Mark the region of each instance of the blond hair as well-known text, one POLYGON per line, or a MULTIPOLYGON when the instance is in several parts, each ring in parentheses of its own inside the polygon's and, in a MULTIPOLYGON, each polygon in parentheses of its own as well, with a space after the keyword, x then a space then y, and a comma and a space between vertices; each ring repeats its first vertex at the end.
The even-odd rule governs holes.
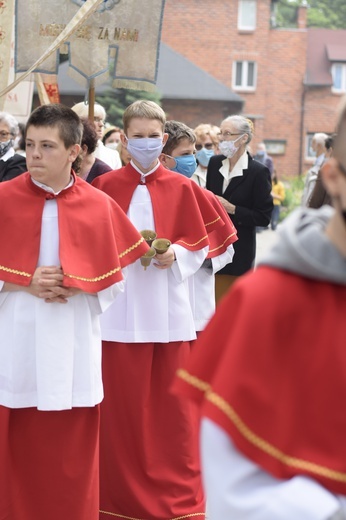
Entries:
POLYGON ((161 107, 156 103, 152 101, 148 100, 137 100, 127 107, 123 115, 123 128, 125 133, 127 132, 131 119, 137 118, 153 120, 158 120, 162 125, 163 130, 166 122, 166 117, 165 113, 161 107))
POLYGON ((219 132, 215 129, 219 128, 210 124, 202 123, 197 126, 194 130, 197 140, 198 140, 207 136, 211 136, 210 137, 214 145, 218 145, 218 138, 217 133, 219 132))

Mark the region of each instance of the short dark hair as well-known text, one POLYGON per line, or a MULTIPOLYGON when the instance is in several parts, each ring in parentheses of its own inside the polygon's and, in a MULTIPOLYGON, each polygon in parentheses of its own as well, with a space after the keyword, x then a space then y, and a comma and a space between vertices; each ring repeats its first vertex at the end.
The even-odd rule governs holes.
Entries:
POLYGON ((73 110, 66 106, 61 104, 51 104, 49 105, 43 105, 35 109, 31 114, 26 125, 26 134, 30 126, 39 127, 57 127, 59 131, 59 135, 64 143, 66 149, 75 144, 81 144, 83 129, 82 123, 79 117, 73 110))
POLYGON ((96 148, 98 141, 98 137, 96 132, 94 123, 87 119, 82 118, 82 122, 83 128, 83 133, 81 142, 81 146, 86 145, 88 149, 88 154, 90 154, 94 152, 96 148))
POLYGON ((168 133, 168 138, 166 143, 162 151, 165 154, 170 155, 178 145, 182 139, 186 139, 192 144, 196 144, 196 137, 194 131, 182 122, 172 120, 166 122, 164 129, 165 133, 168 133))

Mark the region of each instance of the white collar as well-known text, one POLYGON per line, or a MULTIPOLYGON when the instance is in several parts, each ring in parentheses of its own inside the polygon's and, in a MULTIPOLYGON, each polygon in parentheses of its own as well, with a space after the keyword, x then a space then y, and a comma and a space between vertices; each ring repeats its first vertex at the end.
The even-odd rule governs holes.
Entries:
POLYGON ((238 160, 230 172, 229 166, 230 167, 229 161, 227 158, 222 161, 222 165, 219 170, 228 185, 231 179, 235 177, 243 175, 243 170, 247 169, 249 160, 246 150, 238 160))
POLYGON ((207 172, 207 168, 203 168, 199 165, 198 165, 194 173, 194 175, 195 175, 200 178, 205 182, 206 182, 207 172))
POLYGON ((68 188, 74 184, 74 179, 72 175, 71 176, 70 181, 68 185, 62 189, 57 192, 54 192, 54 191, 51 187, 37 181, 31 177, 32 182, 37 186, 50 193, 54 193, 52 194, 57 195, 61 192, 68 188))
POLYGON ((154 168, 149 171, 150 172, 144 173, 134 164, 132 158, 131 161, 130 160, 132 166, 141 176, 141 181, 144 182, 145 178, 146 177, 156 171, 160 165, 161 164, 159 160, 158 161, 154 168))

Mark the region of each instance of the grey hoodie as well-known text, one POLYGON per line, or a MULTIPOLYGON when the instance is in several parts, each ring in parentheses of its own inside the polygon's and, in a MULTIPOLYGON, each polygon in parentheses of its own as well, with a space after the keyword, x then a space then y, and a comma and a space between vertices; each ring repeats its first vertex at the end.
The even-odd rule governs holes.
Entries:
POLYGON ((304 208, 298 208, 288 216, 280 227, 278 240, 269 252, 263 256, 258 265, 265 265, 279 268, 283 270, 295 273, 308 278, 340 284, 346 284, 346 260, 325 235, 324 230, 335 210, 329 206, 324 206, 318 209, 304 208))

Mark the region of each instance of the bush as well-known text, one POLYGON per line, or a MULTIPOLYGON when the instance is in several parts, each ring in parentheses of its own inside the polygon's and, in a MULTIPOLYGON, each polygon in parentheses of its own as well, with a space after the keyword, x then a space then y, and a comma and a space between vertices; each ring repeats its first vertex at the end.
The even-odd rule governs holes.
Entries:
POLYGON ((282 204, 280 215, 280 222, 287 216, 297 207, 301 205, 301 199, 304 186, 304 176, 298 176, 291 178, 291 177, 287 179, 282 181, 285 186, 285 198, 282 204))

